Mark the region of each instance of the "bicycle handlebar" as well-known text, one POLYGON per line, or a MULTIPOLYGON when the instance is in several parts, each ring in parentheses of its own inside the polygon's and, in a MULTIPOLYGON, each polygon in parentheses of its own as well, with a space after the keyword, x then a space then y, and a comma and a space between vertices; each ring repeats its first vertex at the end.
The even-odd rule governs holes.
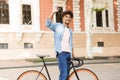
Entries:
POLYGON ((72 62, 75 61, 79 62, 75 65, 73 66, 77 68, 78 67, 82 66, 84 63, 82 59, 78 58, 71 58, 72 62))

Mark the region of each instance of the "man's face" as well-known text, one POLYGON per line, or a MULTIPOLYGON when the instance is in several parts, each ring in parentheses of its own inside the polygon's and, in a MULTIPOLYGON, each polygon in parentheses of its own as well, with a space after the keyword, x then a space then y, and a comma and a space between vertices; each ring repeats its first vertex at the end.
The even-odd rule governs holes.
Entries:
POLYGON ((63 23, 66 24, 70 24, 71 20, 72 20, 71 16, 68 14, 64 16, 63 19, 63 23))

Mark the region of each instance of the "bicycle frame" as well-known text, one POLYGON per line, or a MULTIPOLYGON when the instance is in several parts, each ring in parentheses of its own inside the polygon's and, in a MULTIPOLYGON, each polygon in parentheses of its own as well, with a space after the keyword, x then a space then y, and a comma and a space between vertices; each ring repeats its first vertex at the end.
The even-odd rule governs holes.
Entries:
MULTIPOLYGON (((71 59, 70 63, 71 65, 70 70, 69 68, 69 73, 72 68, 74 73, 75 71, 76 78, 79 80, 80 80, 77 74, 75 67, 79 67, 79 66, 83 65, 83 61, 79 59, 71 59), (74 60, 78 61, 78 64, 75 66, 72 60, 74 60)), ((51 80, 51 79, 47 66, 45 62, 44 57, 39 57, 42 59, 43 65, 42 69, 40 71, 41 73, 44 68, 45 68, 47 75, 49 80, 51 80)), ((37 78, 38 78, 40 74, 39 73, 36 79, 37 80, 37 78)))
MULTIPOLYGON (((51 80, 51 79, 47 66, 43 57, 39 57, 41 58, 43 62, 43 66, 41 70, 40 69, 40 73, 41 73, 44 68, 45 68, 47 75, 49 80, 51 80)), ((36 79, 37 80, 40 74, 39 74, 38 75, 36 79)))

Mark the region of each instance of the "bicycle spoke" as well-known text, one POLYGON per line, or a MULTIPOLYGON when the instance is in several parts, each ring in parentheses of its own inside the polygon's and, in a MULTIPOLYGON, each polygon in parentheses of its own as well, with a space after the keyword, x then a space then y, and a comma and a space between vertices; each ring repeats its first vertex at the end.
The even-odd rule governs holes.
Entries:
POLYGON ((47 80, 45 76, 41 73, 37 72, 39 71, 32 70, 28 70, 30 71, 27 71, 23 73, 19 76, 17 80, 47 80), (38 77, 38 78, 37 79, 37 77, 38 77))

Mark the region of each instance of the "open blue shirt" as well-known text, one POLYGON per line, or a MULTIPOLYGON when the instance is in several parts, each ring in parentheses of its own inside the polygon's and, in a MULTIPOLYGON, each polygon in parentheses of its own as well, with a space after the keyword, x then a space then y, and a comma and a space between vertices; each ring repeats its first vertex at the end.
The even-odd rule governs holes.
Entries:
MULTIPOLYGON (((46 26, 51 29, 54 33, 54 44, 55 50, 56 52, 61 53, 62 52, 61 49, 61 42, 63 37, 64 29, 65 31, 65 26, 63 24, 59 23, 51 23, 53 22, 49 19, 47 19, 46 22, 46 26)), ((73 43, 72 42, 72 29, 69 28, 70 34, 70 40, 69 38, 70 42, 69 40, 70 44, 70 53, 72 54, 73 43)))

